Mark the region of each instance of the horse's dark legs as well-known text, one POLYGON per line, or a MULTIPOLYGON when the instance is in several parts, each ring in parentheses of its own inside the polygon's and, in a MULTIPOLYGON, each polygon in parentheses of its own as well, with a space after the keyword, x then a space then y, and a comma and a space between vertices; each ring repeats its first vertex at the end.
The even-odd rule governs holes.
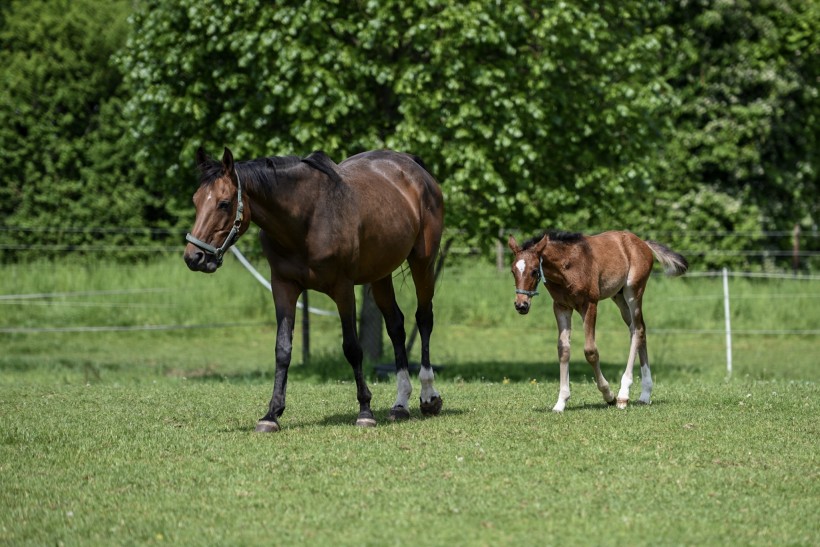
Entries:
POLYGON ((269 405, 268 413, 258 422, 256 428, 256 432, 274 432, 280 429, 278 421, 285 409, 287 378, 292 352, 292 341, 295 316, 296 301, 300 292, 297 287, 272 285, 276 308, 277 324, 276 351, 276 363, 273 393, 269 405))
POLYGON ((629 326, 631 338, 630 350, 626 368, 621 380, 621 385, 618 395, 618 408, 625 408, 629 400, 629 390, 633 381, 633 369, 636 352, 639 356, 641 367, 641 377, 642 391, 638 402, 645 404, 650 404, 653 385, 649 363, 644 322, 642 312, 642 298, 644 286, 636 287, 626 286, 622 292, 612 298, 618 306, 623 320, 629 326))
POLYGON ((370 406, 372 395, 366 384, 362 370, 363 352, 358 337, 356 325, 356 311, 354 287, 352 283, 345 287, 334 296, 341 320, 343 339, 343 353, 353 369, 357 390, 357 399, 360 406, 360 411, 355 425, 365 427, 371 427, 376 425, 376 421, 372 413, 370 406))
POLYGON ((409 376, 407 355, 405 346, 406 336, 404 325, 404 317, 396 301, 391 275, 371 284, 374 299, 385 319, 386 329, 393 345, 397 379, 397 398, 390 412, 389 419, 393 421, 406 419, 410 418, 408 401, 412 391, 412 387, 409 376))
POLYGON ((433 299, 435 279, 433 268, 434 257, 429 257, 425 260, 419 260, 411 257, 409 262, 416 290, 418 304, 415 316, 421 341, 421 368, 419 372, 419 378, 421 383, 420 408, 424 415, 438 415, 443 403, 440 395, 434 386, 434 372, 431 365, 429 353, 429 343, 433 327, 433 299))

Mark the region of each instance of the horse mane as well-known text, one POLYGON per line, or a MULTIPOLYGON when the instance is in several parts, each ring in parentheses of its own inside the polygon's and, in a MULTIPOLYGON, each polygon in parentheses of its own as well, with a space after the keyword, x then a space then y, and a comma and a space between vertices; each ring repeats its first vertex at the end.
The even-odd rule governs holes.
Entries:
MULTIPOLYGON (((245 183, 264 186, 268 186, 267 182, 276 179, 277 175, 303 163, 319 171, 329 178, 333 183, 340 184, 342 180, 336 168, 336 164, 322 151, 314 151, 308 156, 304 158, 295 155, 283 156, 274 156, 235 163, 235 167, 245 183)), ((210 184, 222 175, 222 162, 208 157, 208 160, 198 166, 200 174, 200 185, 206 185, 210 184)))
POLYGON ((302 159, 301 161, 315 169, 325 174, 333 183, 341 184, 342 180, 336 169, 337 167, 335 163, 322 151, 314 151, 308 156, 302 159))
POLYGON ((567 244, 575 244, 583 242, 585 238, 584 234, 577 232, 572 232, 553 230, 549 230, 531 238, 523 243, 521 249, 526 250, 531 248, 546 236, 548 236, 550 241, 567 244))

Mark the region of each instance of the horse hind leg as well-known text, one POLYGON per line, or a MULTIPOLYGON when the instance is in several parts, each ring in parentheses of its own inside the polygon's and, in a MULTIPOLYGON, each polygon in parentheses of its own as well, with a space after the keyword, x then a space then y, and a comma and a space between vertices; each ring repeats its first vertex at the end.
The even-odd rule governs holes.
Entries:
POLYGON ((622 377, 617 400, 618 408, 623 409, 627 407, 629 400, 629 391, 633 382, 633 369, 636 355, 640 357, 641 367, 642 392, 638 402, 645 404, 650 404, 650 398, 653 385, 648 359, 646 344, 645 326, 642 314, 642 290, 637 291, 627 286, 624 291, 613 298, 621 312, 622 318, 629 327, 631 340, 629 353, 626 368, 622 377))
POLYGON ((434 269, 435 253, 419 257, 411 255, 408 260, 416 291, 417 299, 417 308, 415 316, 421 342, 421 367, 419 373, 419 379, 421 384, 420 401, 420 409, 423 415, 439 415, 443 404, 441 396, 434 386, 434 372, 431 365, 429 351, 429 344, 434 322, 433 317, 433 299, 435 280, 434 269))
POLYGON ((408 399, 412 392, 412 386, 409 375, 407 354, 405 346, 406 334, 404 326, 404 317, 396 301, 391 275, 371 284, 372 293, 375 301, 385 319, 385 325, 394 350, 397 384, 397 398, 390 412, 388 419, 392 421, 405 420, 410 418, 408 399))

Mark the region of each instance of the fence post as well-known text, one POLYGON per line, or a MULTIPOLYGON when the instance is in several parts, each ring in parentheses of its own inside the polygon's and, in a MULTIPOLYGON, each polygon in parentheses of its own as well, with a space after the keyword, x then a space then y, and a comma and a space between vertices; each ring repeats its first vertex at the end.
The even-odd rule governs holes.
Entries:
POLYGON ((730 310, 730 306, 728 280, 728 272, 727 268, 723 268, 723 281, 724 303, 725 324, 726 338, 726 353, 727 375, 731 375, 732 371, 732 340, 731 333, 730 310))

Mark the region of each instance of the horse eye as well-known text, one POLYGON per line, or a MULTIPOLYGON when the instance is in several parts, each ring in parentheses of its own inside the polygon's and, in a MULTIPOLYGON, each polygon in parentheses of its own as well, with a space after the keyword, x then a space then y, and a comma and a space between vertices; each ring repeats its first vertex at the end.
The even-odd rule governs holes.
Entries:
POLYGON ((229 210, 230 206, 230 202, 226 200, 223 200, 218 203, 218 209, 221 210, 225 211, 229 210))
POLYGON ((532 277, 539 277, 540 275, 540 274, 539 270, 535 269, 533 269, 531 273, 532 277))

